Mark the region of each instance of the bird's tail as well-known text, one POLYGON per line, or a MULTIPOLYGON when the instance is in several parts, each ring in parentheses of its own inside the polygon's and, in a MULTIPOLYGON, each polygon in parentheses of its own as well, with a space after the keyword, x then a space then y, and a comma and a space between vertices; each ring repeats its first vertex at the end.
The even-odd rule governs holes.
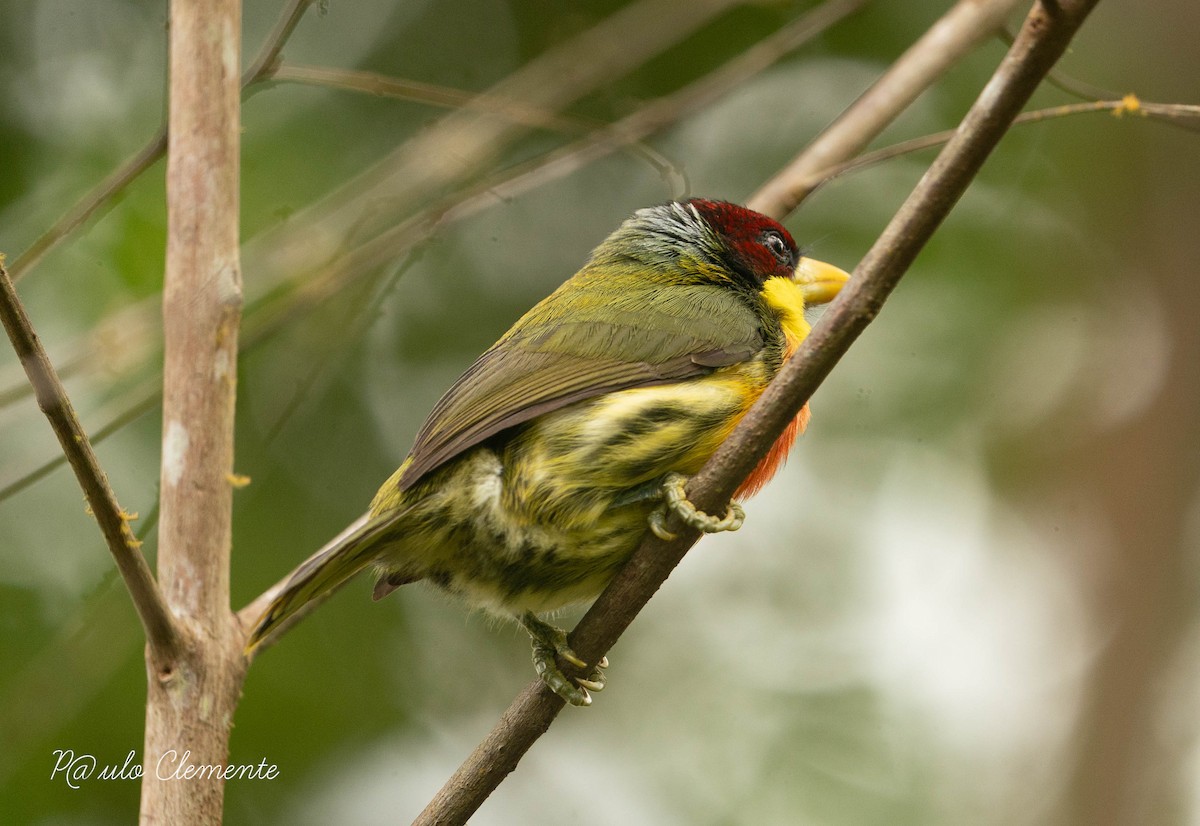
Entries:
POLYGON ((382 531, 394 525, 394 519, 386 516, 372 517, 368 514, 359 518, 302 564, 291 576, 275 596, 260 618, 245 647, 245 652, 248 656, 268 637, 275 633, 281 626, 307 607, 314 607, 374 560, 379 552, 378 538, 382 531))

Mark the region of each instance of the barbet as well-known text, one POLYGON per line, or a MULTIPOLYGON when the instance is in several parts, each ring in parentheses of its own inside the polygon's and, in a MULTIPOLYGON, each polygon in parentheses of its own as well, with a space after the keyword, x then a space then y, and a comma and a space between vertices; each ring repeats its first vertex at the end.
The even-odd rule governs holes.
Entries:
MULTIPOLYGON (((556 666, 556 656, 581 668, 585 664, 567 647, 566 634, 536 616, 596 597, 635 549, 648 526, 662 537, 668 507, 690 525, 707 532, 739 528, 744 514, 737 503, 721 518, 701 514, 683 497, 683 483, 707 461, 809 331, 804 308, 832 300, 848 277, 842 270, 802 257, 791 235, 773 219, 732 203, 694 199, 639 210, 596 248, 583 268, 525 315, 453 384, 421 427, 410 455, 376 495, 368 512, 296 571, 265 612, 247 646, 251 650, 307 603, 320 598, 369 565, 379 573, 373 596, 377 600, 404 584, 423 580, 493 613, 516 618, 533 637, 535 669, 553 690, 572 704, 585 705, 605 679, 597 667, 585 678, 570 679, 556 666)), ((806 405, 734 496, 751 495, 769 480, 808 421, 806 405)))

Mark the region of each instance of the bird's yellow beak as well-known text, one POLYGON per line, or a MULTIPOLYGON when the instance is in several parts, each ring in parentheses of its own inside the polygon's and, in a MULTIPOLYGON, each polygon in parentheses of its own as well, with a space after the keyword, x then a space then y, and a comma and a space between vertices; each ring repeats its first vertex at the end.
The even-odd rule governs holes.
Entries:
POLYGON ((836 297, 845 283, 850 279, 850 275, 841 269, 830 264, 809 258, 803 258, 796 269, 793 280, 802 290, 806 307, 827 303, 836 297))

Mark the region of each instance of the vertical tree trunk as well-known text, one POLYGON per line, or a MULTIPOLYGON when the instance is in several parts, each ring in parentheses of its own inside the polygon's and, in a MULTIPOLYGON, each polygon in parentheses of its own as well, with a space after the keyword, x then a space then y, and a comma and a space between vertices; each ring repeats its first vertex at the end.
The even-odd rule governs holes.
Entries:
POLYGON ((238 629, 229 605, 233 430, 238 334, 242 303, 238 250, 240 0, 172 0, 170 14, 169 140, 167 178, 168 236, 163 306, 165 345, 163 441, 158 569, 160 586, 183 631, 183 643, 175 656, 148 650, 148 689, 141 818, 144 823, 220 823, 230 726, 245 671, 238 629))

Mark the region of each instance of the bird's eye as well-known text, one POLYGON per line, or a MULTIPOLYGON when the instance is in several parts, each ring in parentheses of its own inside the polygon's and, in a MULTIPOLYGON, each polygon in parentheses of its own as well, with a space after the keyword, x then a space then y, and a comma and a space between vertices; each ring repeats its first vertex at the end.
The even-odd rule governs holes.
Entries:
POLYGON ((786 264, 790 262, 791 256, 791 252, 787 244, 779 233, 770 231, 764 234, 762 242, 780 261, 786 264))

